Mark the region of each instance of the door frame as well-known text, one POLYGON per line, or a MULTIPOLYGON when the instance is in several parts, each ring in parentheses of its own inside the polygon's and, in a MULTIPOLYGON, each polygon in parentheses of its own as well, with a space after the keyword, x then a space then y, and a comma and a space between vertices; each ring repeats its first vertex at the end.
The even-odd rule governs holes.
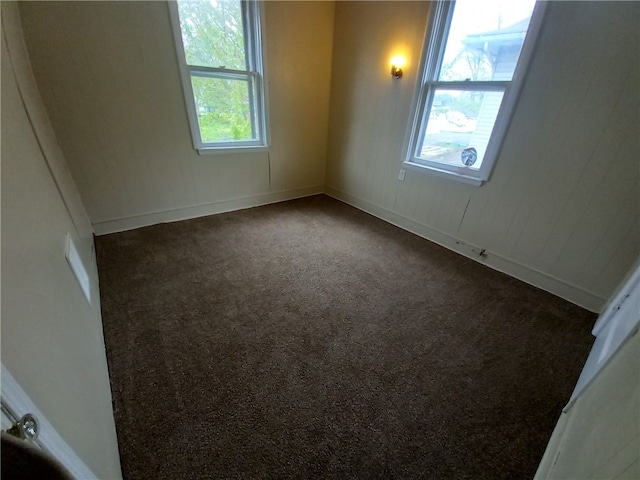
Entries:
POLYGON ((97 480, 97 477, 68 444, 30 398, 5 366, 1 363, 1 380, 0 395, 2 406, 17 420, 27 413, 31 413, 36 416, 39 426, 39 435, 35 442, 40 447, 60 462, 74 478, 83 479, 97 480))
POLYGON ((567 404, 563 409, 565 413, 573 406, 579 397, 627 341, 631 337, 640 329, 640 258, 635 264, 612 299, 599 317, 594 326, 592 332, 596 339, 573 392, 567 404))

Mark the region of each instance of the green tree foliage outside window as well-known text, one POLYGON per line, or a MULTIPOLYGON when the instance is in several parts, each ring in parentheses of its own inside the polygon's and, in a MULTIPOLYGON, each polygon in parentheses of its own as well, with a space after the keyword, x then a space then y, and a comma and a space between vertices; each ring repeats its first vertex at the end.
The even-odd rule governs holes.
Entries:
POLYGON ((240 0, 179 0, 178 5, 182 42, 190 75, 201 139, 205 143, 229 142, 255 139, 255 92, 254 77, 248 72, 249 66, 247 61, 243 15, 240 0))

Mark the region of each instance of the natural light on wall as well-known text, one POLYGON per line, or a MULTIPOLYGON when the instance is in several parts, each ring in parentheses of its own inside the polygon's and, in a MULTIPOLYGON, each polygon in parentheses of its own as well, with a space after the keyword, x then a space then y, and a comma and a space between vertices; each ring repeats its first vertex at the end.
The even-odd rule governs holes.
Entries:
POLYGON ((479 184, 488 178, 492 164, 500 145, 522 78, 516 79, 516 67, 521 71, 526 63, 521 57, 526 38, 528 43, 532 36, 530 26, 535 4, 535 0, 457 0, 456 2, 442 1, 438 2, 427 39, 422 63, 423 75, 411 133, 411 139, 405 163, 472 183, 479 184))

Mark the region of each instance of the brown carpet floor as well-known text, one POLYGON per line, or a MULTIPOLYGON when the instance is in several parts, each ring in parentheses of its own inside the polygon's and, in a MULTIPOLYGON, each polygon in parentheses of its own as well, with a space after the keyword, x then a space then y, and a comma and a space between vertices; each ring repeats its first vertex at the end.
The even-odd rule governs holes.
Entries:
POLYGON ((326 196, 320 196, 99 237, 97 247, 105 335, 124 478, 130 479, 253 478, 378 478, 525 479, 533 476, 562 408, 576 382, 592 342, 590 331, 595 315, 558 298, 449 251, 326 196))

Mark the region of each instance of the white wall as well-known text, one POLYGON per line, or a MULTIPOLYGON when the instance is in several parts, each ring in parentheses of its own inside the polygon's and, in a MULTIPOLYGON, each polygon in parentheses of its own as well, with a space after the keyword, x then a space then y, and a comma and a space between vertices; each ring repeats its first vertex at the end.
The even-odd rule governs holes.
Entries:
POLYGON ((640 6, 637 2, 551 2, 535 56, 490 182, 478 188, 408 170, 404 182, 397 180, 428 12, 428 2, 337 2, 335 14, 330 126, 327 168, 328 193, 471 257, 482 247, 488 255, 482 262, 593 310, 599 312, 640 253, 638 78, 638 13, 640 6), (401 81, 390 78, 388 60, 397 52, 406 54, 408 63, 401 81))
POLYGON ((640 479, 640 377, 638 373, 640 362, 640 336, 636 333, 621 349, 567 413, 563 413, 557 424, 535 478, 540 480, 545 479, 640 479))
POLYGON ((121 476, 100 312, 97 270, 95 265, 92 231, 67 171, 36 89, 21 39, 16 5, 11 2, 2 2, 2 108, 1 112, 2 160, 1 196, 2 206, 1 280, 2 290, 2 363, 64 439, 91 470, 101 478, 117 479, 121 476), (65 259, 65 239, 67 232, 74 238, 89 274, 93 303, 89 305, 65 259))
POLYGON ((20 7, 26 40, 42 96, 97 234, 265 203, 320 192, 324 185, 334 7, 333 2, 265 2, 265 41, 271 144, 270 153, 213 155, 199 156, 192 146, 167 6, 164 2, 99 2, 21 2, 20 7))
POLYGON ((592 332, 597 337, 576 387, 555 428, 536 474, 535 479, 561 479, 565 478, 594 479, 640 479, 640 358, 640 336, 638 332, 640 325, 640 262, 630 273, 604 313, 600 316, 592 332))

